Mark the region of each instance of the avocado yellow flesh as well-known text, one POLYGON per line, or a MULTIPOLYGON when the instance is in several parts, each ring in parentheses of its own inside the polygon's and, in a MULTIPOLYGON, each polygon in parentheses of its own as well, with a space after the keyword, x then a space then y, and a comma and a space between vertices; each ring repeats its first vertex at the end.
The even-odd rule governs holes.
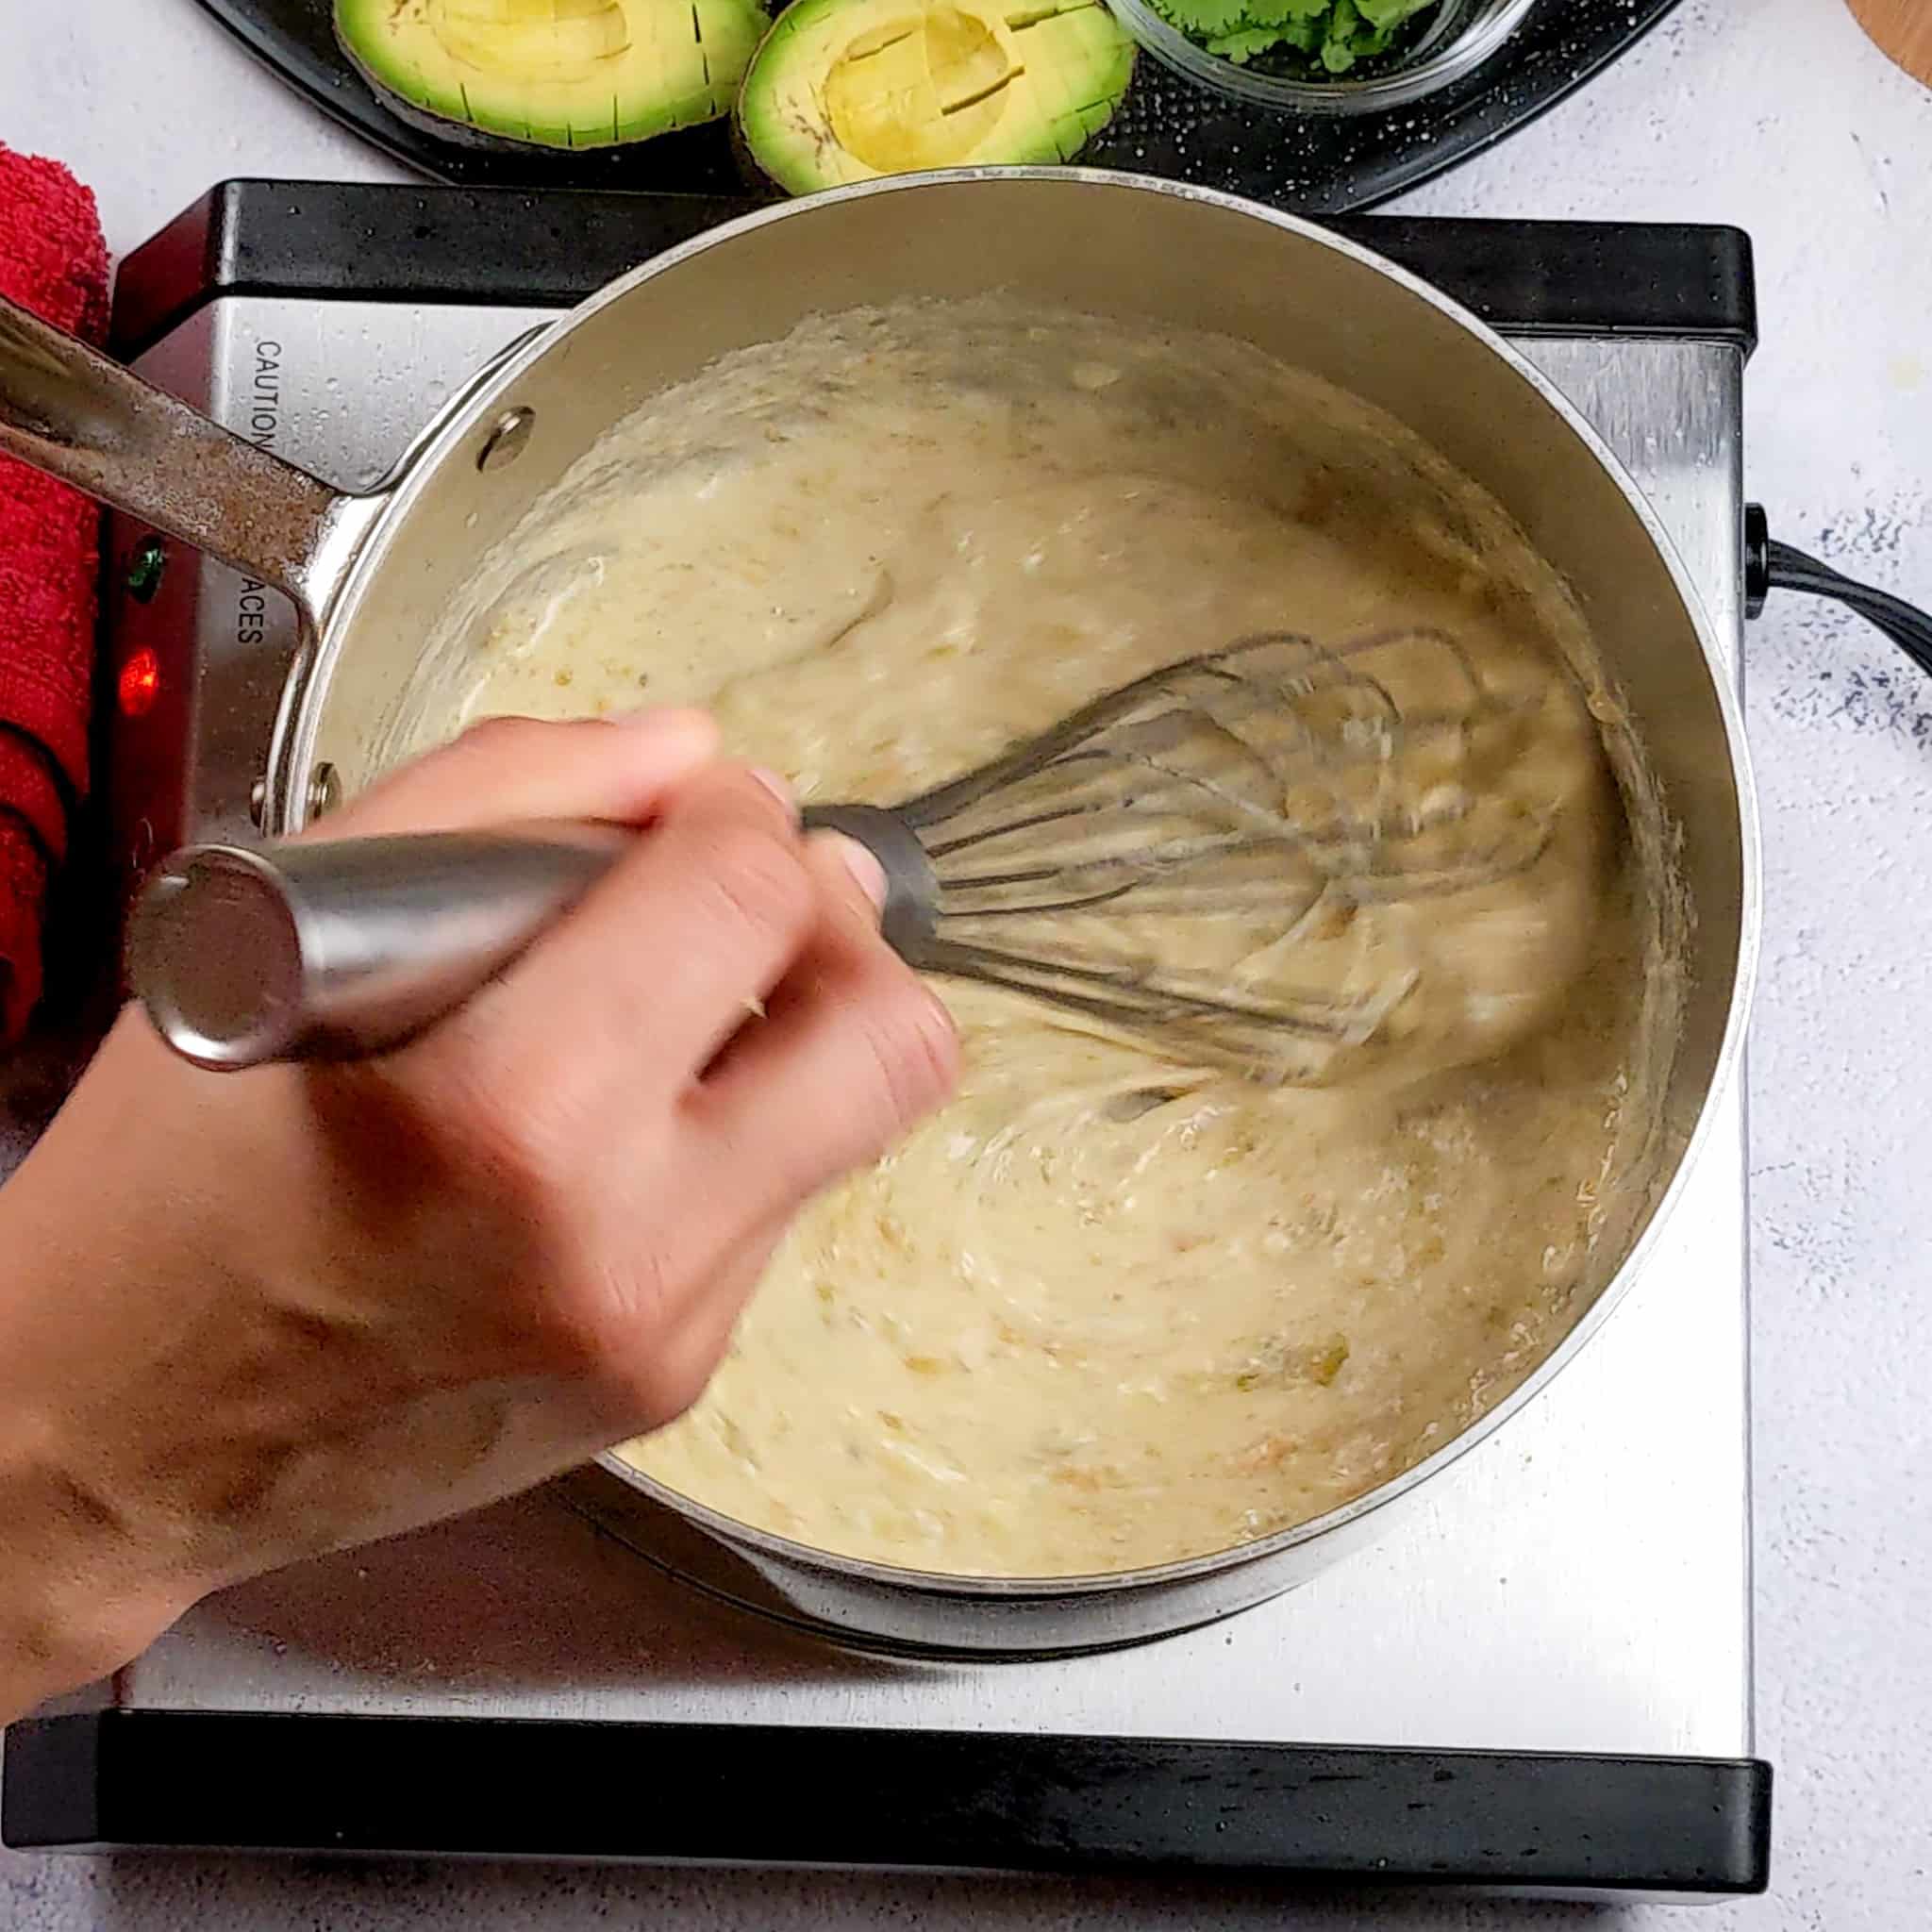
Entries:
POLYGON ((637 141, 726 114, 769 19, 758 0, 335 0, 336 34, 357 66, 398 110, 481 138, 560 148, 585 148, 637 141))
POLYGON ((958 166, 1035 164, 1069 160, 1112 118, 1131 76, 1134 45, 1097 0, 794 0, 760 46, 744 79, 738 113, 741 141, 758 170, 794 194, 881 175, 958 166))
POLYGON ((425 9, 430 30, 452 61, 506 81, 541 80, 570 84, 595 77, 601 63, 615 62, 632 44, 625 10, 619 0, 548 0, 544 5, 520 0, 446 0, 425 9))
POLYGON ((1018 71, 984 23, 952 7, 934 5, 917 18, 862 38, 835 60, 825 77, 823 99, 832 132, 842 147, 882 174, 954 164, 979 145, 997 125, 1008 105, 1003 96, 1018 71))

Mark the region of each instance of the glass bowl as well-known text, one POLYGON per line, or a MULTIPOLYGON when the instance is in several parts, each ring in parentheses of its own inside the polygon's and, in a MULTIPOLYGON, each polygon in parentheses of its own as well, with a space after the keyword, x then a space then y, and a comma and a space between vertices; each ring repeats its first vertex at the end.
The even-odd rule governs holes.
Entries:
POLYGON ((1228 98, 1303 115, 1337 116, 1365 113, 1410 105, 1474 71, 1498 50, 1540 0, 1444 0, 1413 43, 1403 52, 1375 61, 1368 73, 1320 80, 1297 80, 1258 73, 1195 44, 1154 9, 1150 0, 1106 0, 1111 10, 1141 47, 1172 70, 1228 98))

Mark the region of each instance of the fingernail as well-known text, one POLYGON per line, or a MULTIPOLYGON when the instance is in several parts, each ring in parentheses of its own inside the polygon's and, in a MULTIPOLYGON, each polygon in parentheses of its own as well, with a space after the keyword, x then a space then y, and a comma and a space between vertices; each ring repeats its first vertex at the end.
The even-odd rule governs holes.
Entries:
POLYGON ((686 737, 715 741, 716 727, 708 713, 697 708, 658 706, 613 714, 607 721, 630 730, 671 738, 686 737))
POLYGON ((797 810, 794 793, 786 780, 775 772, 760 767, 752 767, 749 774, 773 795, 790 813, 797 810))
POLYGON ((877 909, 883 909, 888 894, 888 881, 885 868, 874 853, 862 843, 842 834, 828 834, 835 852, 855 882, 877 909))
POLYGON ((614 716, 608 721, 628 735, 640 757, 672 775, 701 766, 718 755, 720 735, 714 720, 704 710, 685 708, 656 708, 614 716))

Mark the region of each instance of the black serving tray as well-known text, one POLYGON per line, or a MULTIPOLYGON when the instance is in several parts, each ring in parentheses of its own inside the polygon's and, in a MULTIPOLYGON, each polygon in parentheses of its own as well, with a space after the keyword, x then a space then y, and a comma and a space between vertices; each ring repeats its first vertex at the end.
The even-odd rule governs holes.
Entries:
MULTIPOLYGON (((1480 70, 1415 105, 1358 116, 1317 119, 1227 103, 1142 56, 1123 112, 1081 156, 1082 165, 1141 173, 1233 192, 1294 211, 1324 215, 1366 208, 1441 173, 1522 127, 1587 81, 1668 14, 1679 0, 1541 0, 1521 30, 1480 70)), ((621 148, 566 153, 540 150, 481 151, 422 130, 391 114, 342 55, 332 33, 330 0, 200 0, 200 4, 305 95, 377 146, 433 175, 462 185, 724 193, 744 192, 723 122, 621 148)))

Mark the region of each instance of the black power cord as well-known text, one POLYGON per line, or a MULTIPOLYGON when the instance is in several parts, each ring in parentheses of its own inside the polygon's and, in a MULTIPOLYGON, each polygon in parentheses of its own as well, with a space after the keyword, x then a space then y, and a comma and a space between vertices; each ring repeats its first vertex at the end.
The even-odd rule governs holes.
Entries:
POLYGON ((1932 616, 1893 595, 1848 577, 1828 565, 1770 537, 1768 515, 1761 506, 1749 505, 1745 513, 1745 608, 1748 618, 1759 617, 1772 591, 1788 591, 1835 600, 1864 618, 1899 646, 1922 671, 1932 676, 1932 616))

